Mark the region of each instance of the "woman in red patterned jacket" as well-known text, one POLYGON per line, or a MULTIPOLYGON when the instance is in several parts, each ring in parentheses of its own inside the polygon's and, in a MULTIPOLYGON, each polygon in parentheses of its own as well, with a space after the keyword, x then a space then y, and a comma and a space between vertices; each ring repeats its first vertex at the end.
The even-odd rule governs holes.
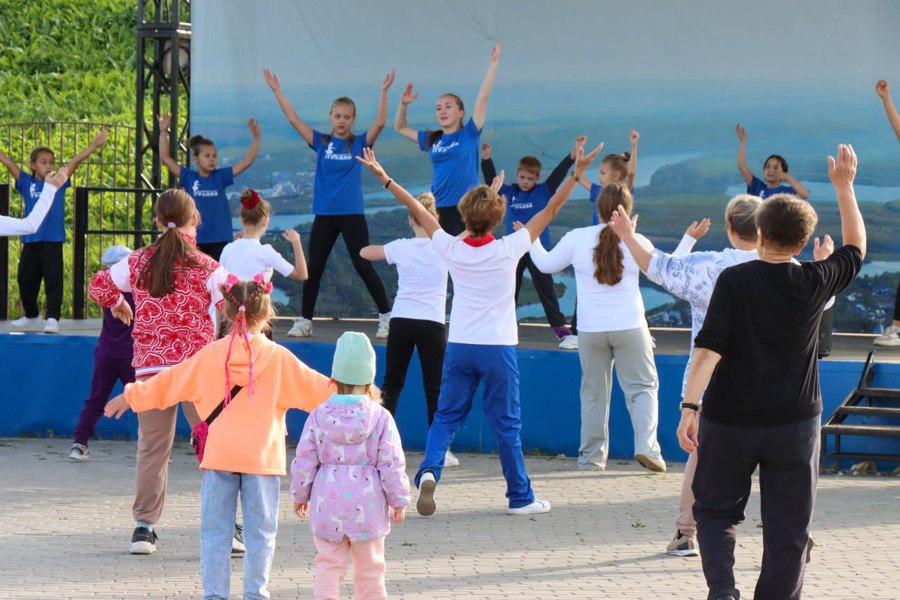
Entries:
MULTIPOLYGON (((156 203, 157 223, 163 232, 153 245, 138 250, 112 268, 96 274, 89 287, 90 297, 104 307, 110 307, 114 315, 127 324, 133 319, 134 356, 133 364, 138 382, 144 380, 189 358, 214 339, 214 328, 208 307, 214 303, 221 309, 223 300, 219 288, 225 281, 227 273, 217 262, 197 249, 194 241, 200 216, 191 196, 183 190, 172 189, 161 194, 156 203), (135 315, 124 298, 122 292, 132 292, 134 301, 135 315)), ((136 523, 130 550, 132 554, 150 554, 156 551, 157 534, 152 528, 158 522, 164 503, 168 470, 177 417, 177 405, 164 410, 152 410, 138 414, 139 434, 136 461, 136 495, 132 510, 136 523)), ((200 420, 191 404, 183 404, 185 415, 192 426, 200 420)))

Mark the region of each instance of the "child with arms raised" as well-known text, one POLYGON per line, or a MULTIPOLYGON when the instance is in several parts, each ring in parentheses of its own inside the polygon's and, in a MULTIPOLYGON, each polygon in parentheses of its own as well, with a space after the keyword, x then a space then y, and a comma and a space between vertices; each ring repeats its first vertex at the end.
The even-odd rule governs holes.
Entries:
POLYGON ((746 162, 746 146, 747 136, 744 128, 739 123, 736 127, 736 133, 739 140, 739 148, 737 158, 737 165, 747 185, 747 193, 759 197, 764 200, 776 194, 792 194, 804 200, 809 198, 809 192, 798 180, 788 173, 788 163, 781 155, 770 155, 764 162, 764 181, 757 178, 749 169, 746 162))

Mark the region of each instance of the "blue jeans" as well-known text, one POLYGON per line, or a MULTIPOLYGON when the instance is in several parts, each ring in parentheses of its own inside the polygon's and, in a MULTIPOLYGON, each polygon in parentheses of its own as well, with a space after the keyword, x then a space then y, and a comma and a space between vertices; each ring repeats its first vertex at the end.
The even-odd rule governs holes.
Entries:
POLYGON ((201 573, 205 600, 228 600, 231 570, 231 549, 237 509, 238 494, 240 493, 246 550, 244 558, 244 598, 249 600, 269 599, 267 586, 274 553, 277 527, 280 476, 253 475, 204 469, 201 486, 201 573))
POLYGON ((520 435, 521 423, 519 392, 519 376, 515 346, 448 343, 444 361, 441 388, 437 411, 428 433, 425 455, 415 479, 416 487, 424 470, 431 471, 438 482, 444 465, 444 457, 456 433, 470 412, 475 393, 480 383, 484 383, 483 410, 497 440, 499 456, 504 476, 507 482, 507 494, 510 509, 530 505, 535 499, 525 467, 520 435))

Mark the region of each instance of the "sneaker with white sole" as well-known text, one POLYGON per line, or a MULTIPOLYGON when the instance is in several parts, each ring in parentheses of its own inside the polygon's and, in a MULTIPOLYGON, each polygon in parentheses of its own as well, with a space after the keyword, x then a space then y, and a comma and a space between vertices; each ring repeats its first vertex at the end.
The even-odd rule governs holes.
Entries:
POLYGON ((308 337, 312 336, 313 328, 313 324, 312 320, 301 317, 295 320, 291 328, 287 333, 287 336, 292 337, 308 337))
POLYGON ((384 313, 379 315, 378 329, 376 333, 376 339, 387 339, 389 332, 389 328, 391 313, 384 313))
POLYGON ((578 336, 574 334, 571 334, 564 337, 559 343, 558 348, 566 350, 578 350, 578 336))
POLYGON ((665 461, 659 456, 653 456, 645 454, 636 454, 635 459, 641 466, 650 471, 663 473, 667 471, 667 467, 665 461))
POLYGON ((59 323, 57 319, 52 318, 48 318, 43 329, 43 333, 48 334, 54 334, 59 333, 59 323))
POLYGON ((246 547, 243 540, 243 528, 241 524, 235 524, 233 535, 231 552, 232 556, 242 557, 246 551, 246 547))
POLYGON ((451 451, 448 449, 445 455, 444 464, 444 468, 457 467, 460 465, 458 458, 453 455, 451 451))
POLYGON ((886 347, 896 346, 900 346, 900 327, 893 324, 887 328, 884 333, 874 339, 874 345, 886 347))
POLYGON ((155 531, 145 527, 136 527, 134 530, 130 548, 130 554, 143 555, 147 555, 155 553, 157 549, 156 544, 158 537, 155 531))
POLYGON ((511 515, 529 515, 549 513, 551 509, 551 504, 547 501, 536 499, 530 504, 522 507, 514 508, 508 508, 507 513, 511 515))
POLYGON ((69 452, 68 458, 77 461, 85 461, 89 459, 89 451, 87 446, 79 443, 74 443, 69 452))
POLYGON ((676 530, 676 533, 666 549, 666 554, 682 557, 686 557, 699 556, 699 551, 694 537, 684 535, 680 530, 676 530))
POLYGON ((43 320, 40 317, 30 318, 24 316, 11 322, 10 325, 16 328, 35 328, 39 327, 43 324, 43 320))
POLYGON ((434 475, 430 471, 426 471, 420 478, 418 489, 418 495, 416 503, 416 508, 418 513, 423 516, 430 516, 435 512, 436 508, 434 497, 436 482, 434 475))

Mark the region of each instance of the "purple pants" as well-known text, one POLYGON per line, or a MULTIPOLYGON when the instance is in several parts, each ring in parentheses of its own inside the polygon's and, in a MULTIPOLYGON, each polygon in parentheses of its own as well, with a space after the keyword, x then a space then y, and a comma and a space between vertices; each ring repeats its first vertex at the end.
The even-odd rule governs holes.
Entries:
POLYGON ((89 439, 94 435, 96 425, 103 413, 106 404, 117 380, 125 384, 135 382, 135 372, 130 358, 112 358, 96 357, 92 379, 90 396, 85 402, 74 436, 75 443, 87 445, 89 439))

